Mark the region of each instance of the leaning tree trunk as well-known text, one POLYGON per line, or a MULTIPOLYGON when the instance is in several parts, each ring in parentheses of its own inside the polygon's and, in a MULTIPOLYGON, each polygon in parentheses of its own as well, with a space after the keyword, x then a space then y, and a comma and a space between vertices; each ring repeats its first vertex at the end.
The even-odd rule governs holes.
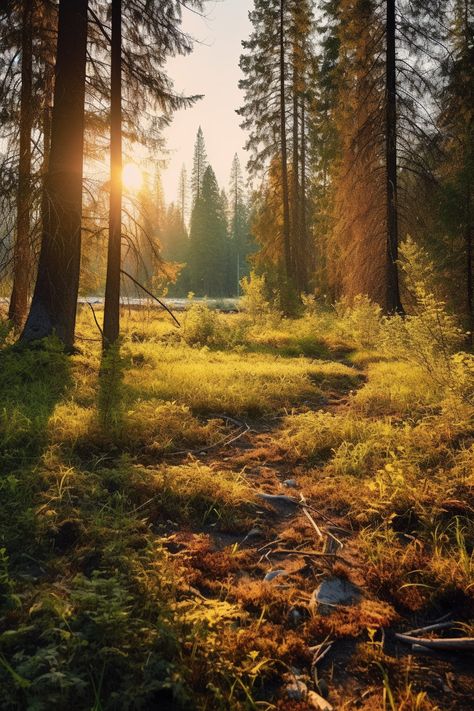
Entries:
POLYGON ((20 135, 18 189, 17 194, 17 232, 14 248, 13 271, 13 285, 9 309, 9 318, 18 332, 23 327, 27 314, 29 294, 29 282, 31 277, 32 255, 30 240, 31 210, 31 138, 33 119, 32 96, 32 51, 33 17, 34 3, 30 0, 23 0, 22 27, 21 95, 20 104, 20 135))
POLYGON ((22 337, 23 341, 39 340, 55 333, 68 350, 73 347, 80 271, 84 127, 84 114, 88 0, 60 0, 59 13, 54 96, 49 164, 45 184, 48 197, 48 208, 45 213, 37 278, 30 311, 22 337))
POLYGON ((286 99, 285 84, 286 72, 284 30, 285 0, 280 0, 280 119, 281 141, 281 170, 283 214, 283 232, 284 254, 285 274, 287 282, 286 286, 287 290, 290 290, 293 280, 292 256, 291 245, 290 211, 289 191, 288 172, 286 110, 286 99))
POLYGON ((121 105, 122 79, 121 65, 122 59, 122 36, 121 0, 112 0, 112 49, 111 72, 111 141, 110 145, 111 159, 111 185, 109 223, 108 257, 105 298, 103 334, 103 347, 107 348, 117 342, 119 336, 120 320, 120 288, 121 266, 121 229, 122 207, 122 109, 121 105))
POLYGON ((398 271, 398 241, 397 170, 397 98, 396 75, 396 15, 395 0, 387 0, 386 37, 386 153, 387 231, 387 267, 385 309, 388 314, 403 313, 403 309, 400 298, 398 271))

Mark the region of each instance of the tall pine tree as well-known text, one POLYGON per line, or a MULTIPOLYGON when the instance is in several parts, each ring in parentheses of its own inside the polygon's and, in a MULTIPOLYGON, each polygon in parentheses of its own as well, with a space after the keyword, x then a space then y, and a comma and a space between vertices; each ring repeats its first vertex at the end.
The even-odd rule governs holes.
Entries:
POLYGON ((208 162, 203 132, 201 127, 199 126, 196 138, 194 150, 193 167, 191 179, 192 199, 193 205, 200 199, 204 175, 208 166, 208 162))
POLYGON ((189 262, 190 283, 192 291, 199 296, 219 297, 225 293, 226 279, 225 267, 226 259, 227 231, 227 222, 222 198, 213 169, 209 165, 205 171, 200 192, 194 204, 191 220, 189 262))

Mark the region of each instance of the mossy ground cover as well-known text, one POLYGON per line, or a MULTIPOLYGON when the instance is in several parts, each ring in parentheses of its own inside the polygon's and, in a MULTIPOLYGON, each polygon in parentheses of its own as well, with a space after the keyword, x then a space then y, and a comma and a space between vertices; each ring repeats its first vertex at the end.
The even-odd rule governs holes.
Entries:
POLYGON ((415 361, 392 356, 377 346, 378 322, 366 308, 341 314, 311 313, 293 322, 276 318, 250 323, 241 315, 189 314, 179 332, 153 311, 123 313, 124 336, 121 349, 100 362, 100 344, 88 312, 79 315, 79 354, 65 357, 53 340, 36 350, 17 350, 6 341, 1 350, 0 485, 0 709, 307 709, 309 701, 288 699, 285 688, 296 670, 337 709, 467 709, 473 692, 472 659, 461 655, 418 657, 394 640, 394 631, 421 626, 449 612, 465 637, 472 633, 474 605, 474 431, 471 408, 459 383, 443 388, 415 361), (363 591, 359 604, 324 615, 312 610, 311 594, 321 580, 333 576, 347 577, 363 591), (258 496, 262 493, 304 495, 313 524, 300 506, 276 512, 258 496), (331 651, 316 670, 313 663, 316 645, 333 641, 331 651), (274 569, 285 573, 266 583, 263 578, 274 569), (295 478, 298 489, 288 491, 282 481, 295 478), (328 531, 345 547, 330 547, 328 531), (317 550, 325 556, 305 554, 317 550))

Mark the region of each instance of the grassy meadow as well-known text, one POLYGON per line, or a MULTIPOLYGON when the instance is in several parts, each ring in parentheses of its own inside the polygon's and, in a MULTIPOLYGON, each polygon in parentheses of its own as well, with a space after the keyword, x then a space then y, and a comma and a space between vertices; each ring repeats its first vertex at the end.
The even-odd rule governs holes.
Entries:
POLYGON ((424 303, 422 310, 406 319, 385 320, 364 298, 329 310, 309 300, 300 318, 289 321, 266 309, 223 315, 195 305, 182 315, 180 330, 154 310, 123 311, 122 345, 101 361, 100 335, 88 310, 79 312, 77 354, 66 357, 53 339, 37 348, 19 349, 5 326, 0 353, 0 709, 52 709, 282 709, 293 711, 315 708, 315 692, 334 709, 467 710, 474 688, 470 653, 416 655, 393 635, 451 614, 457 637, 474 635, 474 364, 454 323, 438 304, 424 303), (332 576, 347 578, 362 591, 358 603, 326 614, 311 607, 311 596, 320 581, 332 576), (303 497, 308 506, 277 512, 261 493, 303 497), (315 663, 315 648, 326 641, 333 644, 323 661, 315 663), (295 678, 304 680, 308 695, 287 693, 295 678), (281 569, 282 576, 266 581, 267 572, 281 569))

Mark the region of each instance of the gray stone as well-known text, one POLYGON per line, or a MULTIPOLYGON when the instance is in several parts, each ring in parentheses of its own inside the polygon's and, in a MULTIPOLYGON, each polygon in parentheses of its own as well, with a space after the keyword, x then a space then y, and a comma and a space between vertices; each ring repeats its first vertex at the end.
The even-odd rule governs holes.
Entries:
POLYGON ((287 575, 287 572, 283 569, 277 569, 279 570, 272 571, 266 574, 264 578, 265 583, 266 582, 270 582, 276 578, 282 576, 287 575))
POLYGON ((292 488, 294 489, 298 488, 298 485, 296 480, 294 479, 288 479, 283 482, 283 485, 288 488, 292 488))
POLYGON ((310 606, 313 612, 318 612, 326 614, 330 613, 333 608, 339 606, 350 606, 355 604, 360 600, 361 594, 359 589, 345 578, 340 578, 334 577, 323 580, 313 593, 311 600, 310 606))
POLYGON ((297 701, 301 701, 305 700, 308 694, 308 689, 306 684, 302 680, 296 679, 287 685, 286 690, 287 697, 291 700, 297 701))

